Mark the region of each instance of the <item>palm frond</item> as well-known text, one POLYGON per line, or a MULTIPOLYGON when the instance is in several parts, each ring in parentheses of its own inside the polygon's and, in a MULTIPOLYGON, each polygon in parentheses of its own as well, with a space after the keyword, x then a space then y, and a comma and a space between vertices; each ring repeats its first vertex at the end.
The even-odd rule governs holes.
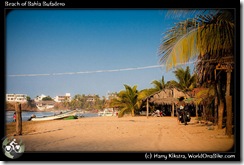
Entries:
POLYGON ((207 14, 201 14, 197 15, 194 19, 189 19, 182 21, 178 23, 164 34, 164 37, 162 43, 159 48, 160 63, 164 64, 165 62, 167 70, 173 67, 178 63, 186 63, 191 59, 200 55, 204 56, 208 54, 217 58, 221 57, 228 52, 233 52, 234 44, 234 27, 235 27, 233 15, 229 10, 214 10, 214 12, 209 11, 207 14))
POLYGON ((211 88, 207 88, 200 91, 196 94, 195 101, 197 104, 203 103, 204 104, 209 104, 214 99, 216 95, 216 91, 215 91, 214 87, 209 87, 211 88))

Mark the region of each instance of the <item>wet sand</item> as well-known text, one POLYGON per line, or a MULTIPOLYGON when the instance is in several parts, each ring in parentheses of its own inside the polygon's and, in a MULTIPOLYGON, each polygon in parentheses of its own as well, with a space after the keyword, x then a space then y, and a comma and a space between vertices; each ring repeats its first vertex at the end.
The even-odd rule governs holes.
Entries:
MULTIPOLYGON (((176 117, 149 117, 141 116, 139 117, 125 117, 121 118, 113 117, 98 117, 82 118, 74 120, 60 120, 35 122, 33 121, 23 122, 23 135, 19 136, 23 141, 27 151, 82 151, 86 152, 91 151, 128 151, 153 151, 158 152, 162 151, 169 152, 182 152, 186 151, 191 152, 224 152, 229 150, 234 144, 234 137, 230 138, 225 136, 225 129, 218 130, 216 126, 212 126, 204 124, 199 124, 193 116, 190 123, 186 126, 182 124, 178 125, 176 121, 176 117)), ((11 137, 15 132, 15 123, 6 124, 6 134, 11 137)))

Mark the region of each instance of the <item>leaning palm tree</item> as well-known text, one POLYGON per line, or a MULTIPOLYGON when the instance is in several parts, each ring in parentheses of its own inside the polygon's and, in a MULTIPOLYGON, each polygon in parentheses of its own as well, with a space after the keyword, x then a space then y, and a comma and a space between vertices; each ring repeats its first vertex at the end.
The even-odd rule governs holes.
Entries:
MULTIPOLYGON (((235 27, 234 18, 234 10, 216 10, 215 13, 197 15, 195 18, 186 20, 178 23, 175 26, 165 33, 165 37, 162 42, 159 49, 159 53, 161 57, 159 61, 163 64, 166 64, 167 68, 175 67, 177 63, 185 63, 194 58, 198 58, 199 59, 197 63, 198 67, 196 68, 198 77, 200 82, 205 79, 208 75, 214 71, 216 64, 209 66, 202 60, 219 60, 228 57, 234 57, 234 31, 235 27)), ((229 93, 230 83, 230 74, 227 76, 228 92, 226 95, 230 98, 226 100, 227 108, 227 128, 226 126, 227 133, 230 137, 232 127, 231 122, 232 118, 231 97, 229 93)), ((221 100, 221 91, 217 95, 219 100, 221 100)), ((217 82, 218 77, 216 77, 215 80, 217 82)), ((223 104, 223 100, 219 102, 223 104)))

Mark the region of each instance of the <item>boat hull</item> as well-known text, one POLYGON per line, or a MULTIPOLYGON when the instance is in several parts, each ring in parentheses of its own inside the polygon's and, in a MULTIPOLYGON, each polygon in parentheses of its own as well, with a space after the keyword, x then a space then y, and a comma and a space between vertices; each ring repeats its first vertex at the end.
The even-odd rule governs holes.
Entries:
POLYGON ((41 121, 56 120, 66 118, 71 116, 75 116, 77 112, 75 111, 72 111, 64 113, 57 115, 53 116, 41 117, 31 118, 31 121, 41 121))

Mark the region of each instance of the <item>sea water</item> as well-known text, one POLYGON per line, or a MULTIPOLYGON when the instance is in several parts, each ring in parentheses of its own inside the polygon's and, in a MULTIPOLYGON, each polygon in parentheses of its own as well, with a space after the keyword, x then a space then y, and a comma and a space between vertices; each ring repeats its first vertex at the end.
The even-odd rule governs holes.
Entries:
MULTIPOLYGON (((22 114, 22 121, 28 121, 28 120, 31 116, 32 115, 36 115, 36 117, 52 116, 56 113, 54 112, 29 112, 23 111, 22 114)), ((7 111, 5 114, 6 118, 5 116, 5 123, 8 123, 13 122, 13 117, 14 111, 7 111)), ((94 113, 82 113, 82 116, 85 117, 95 117, 98 115, 94 113)))

